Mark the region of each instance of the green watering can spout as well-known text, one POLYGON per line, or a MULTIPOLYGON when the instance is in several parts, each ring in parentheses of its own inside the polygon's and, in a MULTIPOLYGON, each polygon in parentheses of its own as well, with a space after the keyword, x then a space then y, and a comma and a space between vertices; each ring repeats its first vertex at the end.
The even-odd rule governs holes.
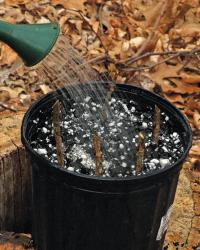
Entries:
POLYGON ((55 42, 56 42, 60 32, 59 24, 55 23, 41 24, 11 24, 1 21, 0 22, 0 40, 10 46, 22 59, 24 61, 25 65, 30 67, 37 64, 46 57, 54 46, 55 42))

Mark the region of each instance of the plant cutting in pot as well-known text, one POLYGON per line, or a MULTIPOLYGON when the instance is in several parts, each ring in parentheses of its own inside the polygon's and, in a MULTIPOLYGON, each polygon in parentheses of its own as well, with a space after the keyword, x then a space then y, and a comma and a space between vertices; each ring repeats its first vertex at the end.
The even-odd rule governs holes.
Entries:
MULTIPOLYGON (((184 116, 172 105, 162 98, 145 90, 128 85, 117 85, 113 92, 108 94, 108 99, 103 95, 96 98, 92 82, 79 86, 84 96, 72 99, 66 90, 56 91, 47 95, 33 105, 25 115, 22 128, 22 140, 32 159, 33 183, 34 231, 34 238, 37 249, 100 250, 160 250, 162 247, 173 202, 180 170, 183 162, 191 146, 191 130, 184 116)), ((75 84, 72 88, 76 88, 75 84)))

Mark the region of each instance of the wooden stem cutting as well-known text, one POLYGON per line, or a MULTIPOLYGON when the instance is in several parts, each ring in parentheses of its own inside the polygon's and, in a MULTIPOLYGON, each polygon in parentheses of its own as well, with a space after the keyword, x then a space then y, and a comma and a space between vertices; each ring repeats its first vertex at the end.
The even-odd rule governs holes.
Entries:
POLYGON ((102 157, 101 144, 101 140, 98 134, 96 133, 98 132, 95 132, 93 138, 93 149, 95 158, 96 166, 95 172, 96 176, 101 176, 102 174, 102 157))
POLYGON ((140 132, 139 135, 138 149, 137 153, 136 166, 136 173, 138 176, 139 172, 140 174, 143 168, 144 157, 145 147, 145 139, 144 132, 140 132))
POLYGON ((58 162, 59 165, 64 166, 64 150, 62 140, 60 124, 60 103, 58 99, 53 106, 53 125, 55 138, 56 144, 56 150, 57 154, 58 162))
POLYGON ((152 137, 153 143, 158 144, 160 131, 160 110, 158 106, 156 104, 155 106, 154 115, 153 126, 153 130, 152 134, 153 133, 152 137))
POLYGON ((111 83, 108 84, 108 88, 107 95, 108 101, 111 101, 112 95, 112 94, 115 90, 116 87, 115 84, 111 83))

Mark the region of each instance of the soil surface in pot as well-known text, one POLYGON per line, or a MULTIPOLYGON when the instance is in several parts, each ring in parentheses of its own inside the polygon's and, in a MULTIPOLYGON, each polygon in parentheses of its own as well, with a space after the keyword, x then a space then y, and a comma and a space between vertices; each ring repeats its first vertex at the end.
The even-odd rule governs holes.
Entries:
MULTIPOLYGON (((149 172, 164 168, 176 162, 184 152, 183 137, 178 125, 172 116, 166 111, 160 110, 160 130, 158 143, 154 143, 152 139, 153 133, 155 105, 151 102, 147 102, 138 98, 127 97, 126 93, 121 95, 113 95, 109 102, 109 111, 107 111, 102 103, 98 103, 95 99, 90 96, 86 96, 83 101, 65 101, 61 110, 61 119, 60 123, 65 153, 65 168, 69 171, 95 176, 95 162, 93 141, 94 133, 98 133, 101 143, 102 162, 102 177, 123 177, 139 175, 144 175, 149 172), (143 168, 140 174, 136 173, 136 164, 138 156, 139 136, 140 131, 144 134, 144 155, 143 168)), ((52 107, 47 113, 47 107, 42 107, 37 116, 32 121, 34 129, 34 133, 31 137, 31 145, 35 151, 45 157, 51 162, 56 164, 58 163, 56 151, 54 132, 52 120, 52 107)))

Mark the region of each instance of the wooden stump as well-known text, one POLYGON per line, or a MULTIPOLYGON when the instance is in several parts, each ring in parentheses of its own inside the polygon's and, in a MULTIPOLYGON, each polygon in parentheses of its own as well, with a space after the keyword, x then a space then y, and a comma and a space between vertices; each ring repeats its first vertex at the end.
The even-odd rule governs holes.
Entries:
POLYGON ((21 123, 24 113, 25 112, 19 112, 17 113, 1 113, 0 116, 0 231, 30 232, 31 226, 31 180, 30 163, 26 152, 22 146, 20 138, 20 134, 21 123))
POLYGON ((200 172, 193 170, 187 161, 184 165, 180 175, 177 189, 174 203, 169 225, 167 233, 165 240, 165 245, 168 246, 167 250, 198 250, 200 249, 200 184, 200 172), (197 196, 199 199, 196 199, 197 196))

